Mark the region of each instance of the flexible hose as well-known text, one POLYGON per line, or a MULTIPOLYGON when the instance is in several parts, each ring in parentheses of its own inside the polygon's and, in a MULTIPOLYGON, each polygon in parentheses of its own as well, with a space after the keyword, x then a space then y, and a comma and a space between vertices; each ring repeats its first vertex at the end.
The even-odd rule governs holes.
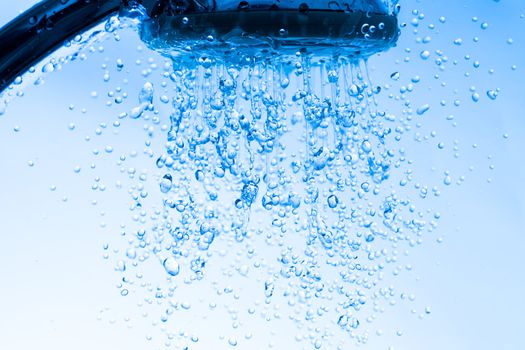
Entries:
POLYGON ((20 75, 51 52, 62 46, 66 40, 98 23, 109 15, 118 11, 121 5, 121 0, 46 0, 39 3, 13 20, 0 30, 0 91, 4 90, 20 75))

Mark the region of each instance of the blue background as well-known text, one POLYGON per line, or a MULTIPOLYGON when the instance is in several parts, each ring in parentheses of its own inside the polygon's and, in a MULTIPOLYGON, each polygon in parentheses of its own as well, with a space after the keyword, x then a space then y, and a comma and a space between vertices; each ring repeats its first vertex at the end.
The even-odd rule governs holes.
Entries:
MULTIPOLYGON (((525 161, 525 129, 523 87, 525 76, 525 2, 518 0, 409 1, 402 1, 401 21, 407 23, 397 47, 370 60, 372 79, 385 89, 378 102, 395 114, 401 113, 400 102, 388 98, 388 94, 399 95, 399 89, 417 75, 422 78, 409 97, 414 106, 429 104, 431 109, 417 120, 403 141, 421 183, 443 187, 442 194, 432 205, 442 216, 437 232, 411 253, 409 259, 414 270, 397 278, 396 283, 417 296, 414 303, 399 305, 388 311, 374 327, 383 330, 383 335, 371 334, 365 349, 524 349, 525 280, 523 255, 525 247, 525 161), (437 49, 449 59, 443 71, 435 64, 437 49), (442 186, 444 170, 449 170, 454 180, 451 186, 442 186), (480 102, 473 103, 469 89, 474 85, 480 94, 480 102), (484 92, 497 88, 502 89, 494 102, 484 92), (429 49, 432 58, 423 61, 418 54, 429 49), (418 316, 426 306, 432 312, 421 320, 418 316), (400 72, 400 81, 390 80, 390 74, 400 72), (429 44, 417 41, 427 36, 433 37, 429 44), (455 183, 462 174, 467 179, 460 185, 455 183), (424 13, 417 26, 412 19, 424 13), (483 22, 490 23, 486 30, 480 29, 483 22), (462 45, 453 44, 462 37, 462 45)), ((111 260, 103 259, 103 244, 108 242, 110 251, 124 246, 118 234, 122 222, 129 221, 129 195, 115 186, 116 181, 126 182, 126 177, 115 164, 120 154, 135 149, 139 155, 125 164, 141 171, 152 172, 152 159, 142 153, 145 138, 142 122, 123 124, 116 135, 111 125, 121 109, 105 108, 104 64, 113 67, 118 56, 125 61, 130 73, 123 79, 109 80, 112 88, 122 84, 130 94, 128 106, 136 104, 136 97, 151 66, 149 57, 162 66, 164 60, 155 53, 142 48, 137 35, 131 31, 122 31, 120 42, 111 38, 84 51, 86 58, 65 64, 57 71, 45 75, 45 86, 25 86, 23 96, 13 97, 0 121, 1 250, 0 259, 0 349, 150 349, 144 336, 150 320, 136 316, 135 303, 120 296, 114 286, 117 282, 111 260), (102 192, 90 189, 97 176, 108 189, 102 192), (116 151, 106 155, 104 147, 110 144, 116 151), (100 149, 101 156, 93 155, 93 149, 100 149), (78 174, 73 170, 77 165, 82 168, 78 174)), ((35 2, 31 1, 4 2, 0 6, 0 23, 4 23, 35 2)), ((65 54, 60 52, 52 55, 55 59, 65 54)), ((25 82, 35 78, 26 75, 25 82)))

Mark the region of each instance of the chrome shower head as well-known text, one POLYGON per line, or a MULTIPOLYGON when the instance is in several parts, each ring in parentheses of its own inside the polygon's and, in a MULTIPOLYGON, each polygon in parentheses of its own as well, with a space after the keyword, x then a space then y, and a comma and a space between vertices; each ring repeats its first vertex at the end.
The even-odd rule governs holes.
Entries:
POLYGON ((350 57, 367 57, 394 45, 399 35, 395 8, 383 0, 355 0, 351 2, 327 0, 261 0, 249 1, 167 0, 152 13, 151 18, 143 23, 141 33, 142 38, 151 48, 173 57, 182 58, 187 57, 212 56, 217 59, 235 61, 275 55, 315 52, 316 56, 338 55, 350 57))

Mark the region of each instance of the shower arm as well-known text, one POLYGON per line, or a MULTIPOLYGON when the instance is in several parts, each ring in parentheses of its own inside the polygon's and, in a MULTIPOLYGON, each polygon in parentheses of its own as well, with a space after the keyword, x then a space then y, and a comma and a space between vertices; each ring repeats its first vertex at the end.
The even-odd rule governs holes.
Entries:
POLYGON ((25 12, 20 15, 0 29, 0 93, 4 90, 19 76, 46 56, 63 45, 65 41, 99 23, 109 16, 117 12, 123 7, 134 3, 141 4, 145 7, 148 15, 153 15, 162 5, 163 1, 155 0, 132 1, 126 0, 43 0, 25 12))

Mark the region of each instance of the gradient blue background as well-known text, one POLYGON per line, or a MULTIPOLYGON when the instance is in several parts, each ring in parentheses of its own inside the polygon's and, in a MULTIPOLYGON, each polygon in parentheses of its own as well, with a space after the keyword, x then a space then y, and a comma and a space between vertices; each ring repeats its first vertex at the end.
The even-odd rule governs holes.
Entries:
MULTIPOLYGON (((409 98, 415 107, 427 103, 432 107, 419 121, 421 126, 405 136, 403 141, 420 181, 429 185, 442 185, 444 169, 450 171, 455 182, 460 175, 467 177, 463 184, 442 188, 442 195, 432 206, 443 215, 437 233, 412 252, 409 259, 414 268, 411 273, 397 278, 397 283, 417 295, 415 305, 402 305, 388 311, 375 327, 383 329, 384 335, 371 334, 369 343, 361 349, 392 349, 524 350, 525 279, 523 258, 525 246, 525 126, 523 88, 525 76, 525 3, 520 0, 409 1, 402 1, 401 21, 408 22, 397 47, 370 60, 373 81, 388 87, 378 102, 394 113, 400 113, 400 103, 387 98, 390 90, 394 95, 417 74, 422 78, 409 98), (440 71, 434 63, 435 50, 442 50, 449 59, 446 70, 440 71), (411 24, 414 8, 426 15, 417 27, 411 24), (502 89, 496 101, 489 100, 484 92, 497 87, 502 89), (469 89, 473 85, 481 94, 480 102, 473 103, 469 89), (426 49, 433 53, 428 61, 419 59, 419 52, 426 49), (422 320, 417 315, 428 305, 433 312, 422 320), (421 142, 414 142, 417 134, 428 137, 433 130, 437 135, 421 142), (417 37, 432 36, 429 44, 417 43, 417 37), (395 71, 400 71, 400 81, 394 81, 388 77, 395 71), (458 140, 459 158, 454 157, 454 140, 458 140), (461 46, 452 44, 457 37, 464 39, 461 46), (487 31, 480 28, 481 22, 489 22, 487 31), (475 60, 480 61, 480 69, 472 67, 475 60), (446 144, 442 151, 436 146, 439 142, 446 144)), ((118 235, 120 223, 130 221, 129 200, 125 184, 120 191, 114 186, 117 180, 127 182, 115 164, 119 155, 135 148, 139 155, 125 164, 151 173, 153 161, 142 154, 145 136, 141 122, 123 124, 116 136, 111 125, 119 111, 136 104, 137 93, 145 80, 140 73, 147 73, 149 56, 162 65, 162 58, 146 49, 137 51, 140 41, 134 32, 121 32, 122 40, 96 44, 85 60, 65 64, 60 71, 45 76, 45 85, 25 87, 23 97, 15 97, 0 120, 1 249, 0 260, 0 349, 149 349, 144 330, 148 321, 137 317, 133 301, 121 297, 114 286, 117 281, 111 260, 104 260, 102 245, 107 242, 111 249, 125 246, 118 235), (122 108, 105 108, 107 84, 113 88, 124 85, 130 96, 122 108), (103 82, 104 63, 113 69, 117 57, 123 58, 130 73, 124 77, 114 74, 108 84, 103 82), (92 191, 90 187, 97 175, 108 188, 103 192, 92 191), (111 154, 104 154, 104 147, 110 143, 116 150, 111 154), (83 168, 78 175, 73 170, 78 164, 83 168), (100 150, 101 156, 92 155, 95 148, 100 150), (102 129, 102 136, 96 136, 96 128, 102 129), (90 96, 92 91, 98 91, 97 99, 90 96), (75 124, 75 130, 67 129, 70 122, 75 124), (99 123, 109 124, 105 130, 99 123), (97 169, 89 169, 92 161, 97 169), (57 191, 48 190, 54 184, 57 191)), ((0 3, 0 24, 4 24, 35 1, 7 2, 0 3)))

